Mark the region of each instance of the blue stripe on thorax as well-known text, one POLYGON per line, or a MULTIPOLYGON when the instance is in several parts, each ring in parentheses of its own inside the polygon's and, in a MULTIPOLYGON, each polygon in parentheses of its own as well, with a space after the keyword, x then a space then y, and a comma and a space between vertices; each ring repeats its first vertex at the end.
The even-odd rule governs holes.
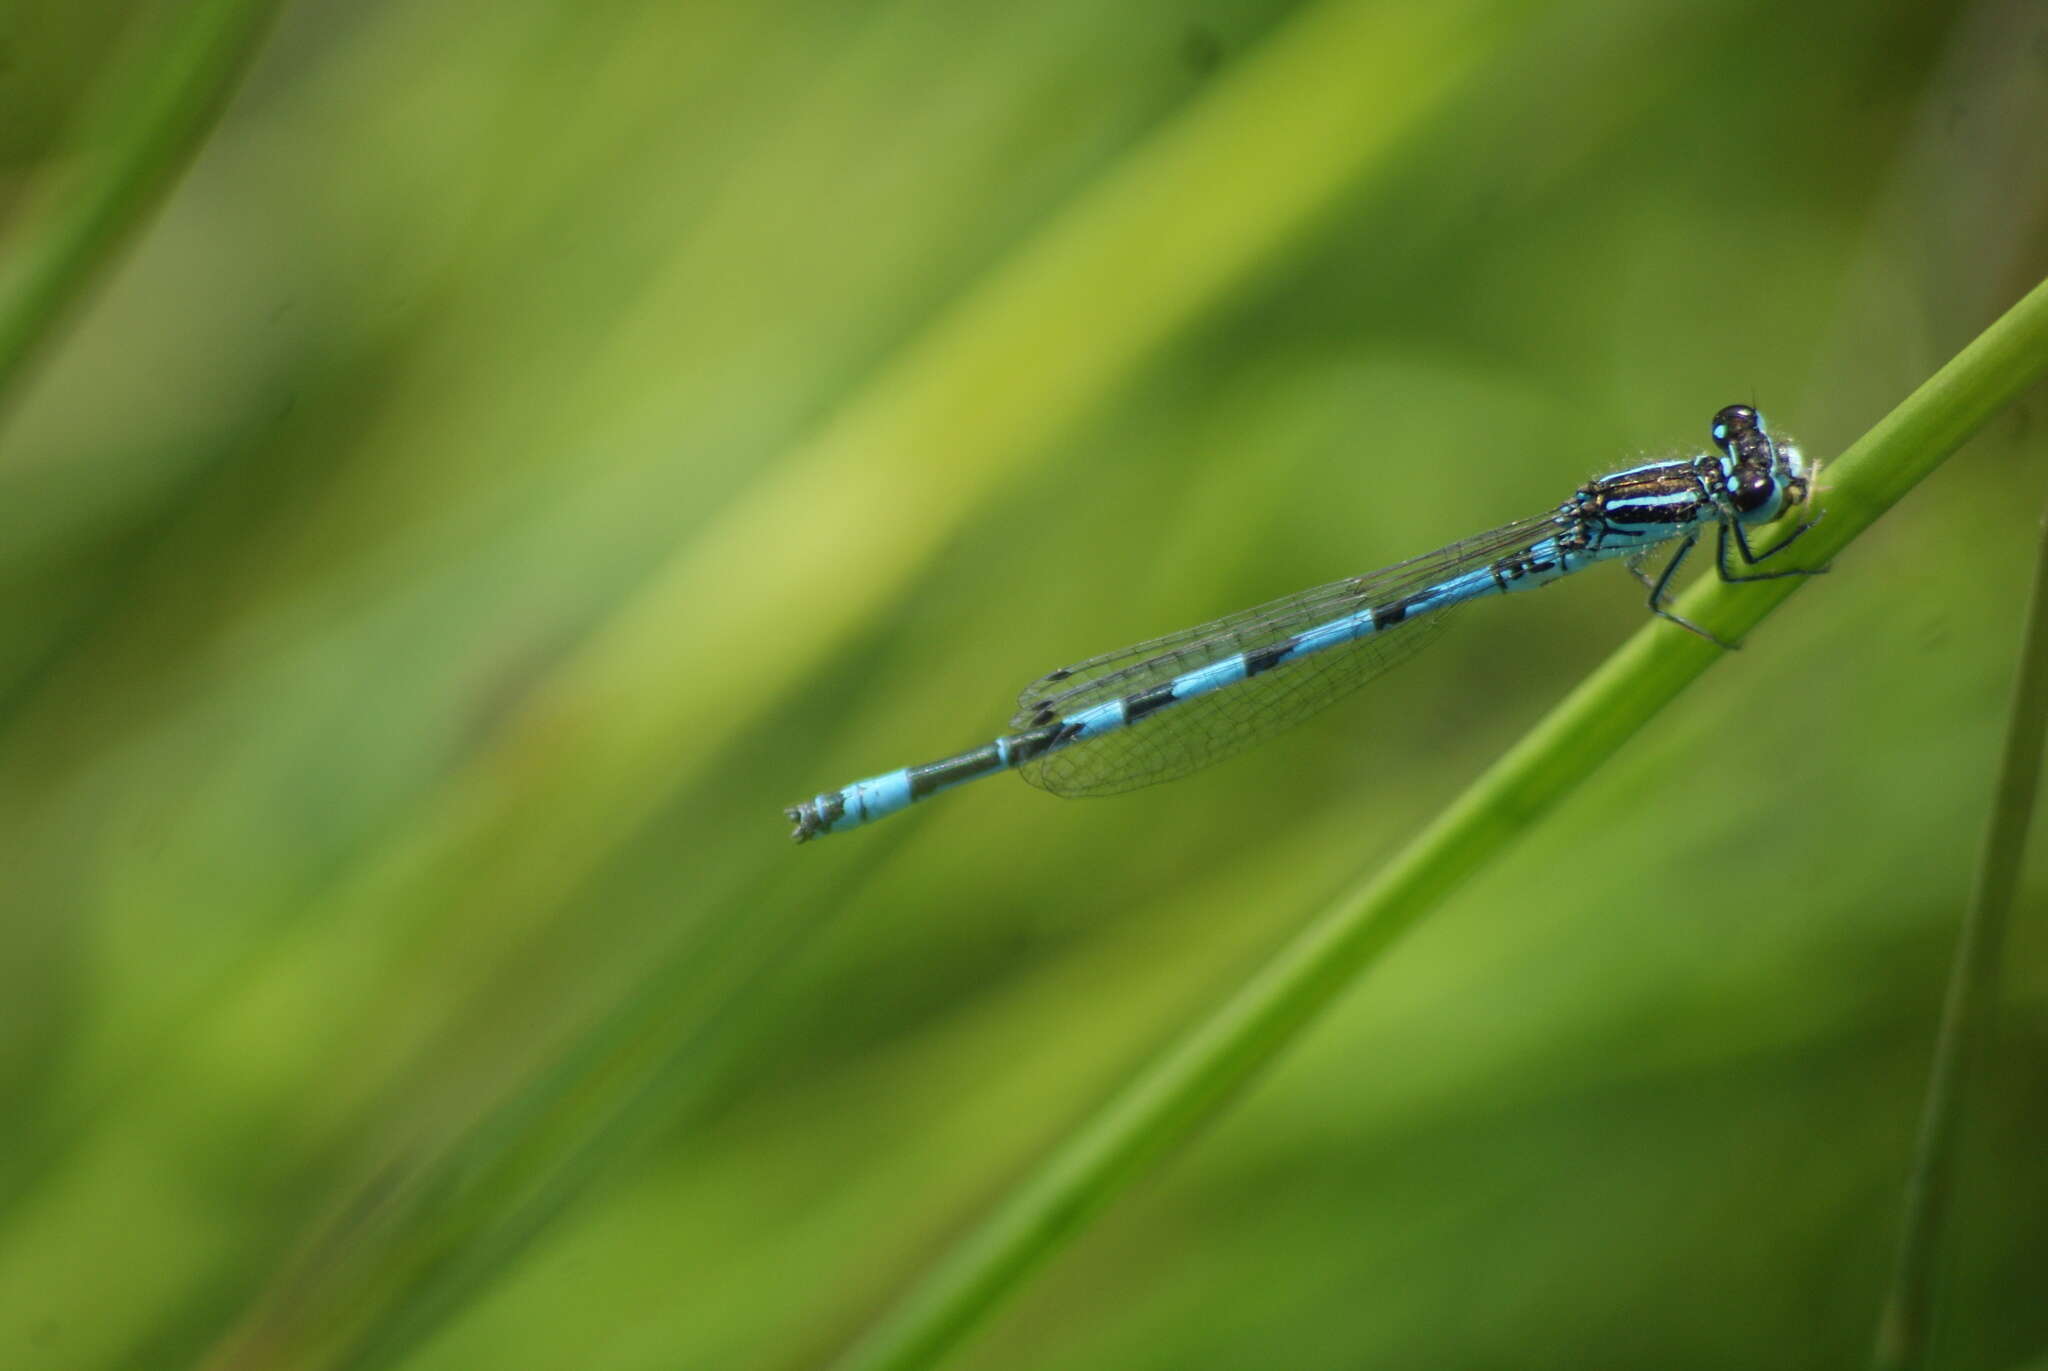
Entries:
POLYGON ((1698 508, 1702 498, 1695 492, 1669 492, 1661 494, 1621 496, 1610 499, 1607 503, 1608 512, 1621 509, 1647 509, 1698 508))
POLYGON ((1669 458, 1615 471, 1593 479, 1589 484, 1598 487, 1625 480, 1632 477, 1654 473, 1666 473, 1678 467, 1689 466, 1689 462, 1673 462, 1669 458))

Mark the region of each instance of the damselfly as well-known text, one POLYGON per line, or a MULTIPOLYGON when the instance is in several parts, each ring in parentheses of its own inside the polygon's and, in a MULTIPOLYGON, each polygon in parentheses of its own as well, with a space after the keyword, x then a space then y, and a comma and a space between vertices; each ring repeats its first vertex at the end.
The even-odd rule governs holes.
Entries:
POLYGON ((1705 530, 1717 529, 1716 569, 1725 581, 1746 582, 1813 573, 1814 569, 1756 570, 1813 525, 1809 519, 1764 553, 1753 551, 1747 530, 1776 521, 1809 500, 1812 470, 1795 445, 1773 439, 1755 409, 1735 404, 1716 414, 1710 431, 1719 453, 1639 465, 1588 482, 1556 508, 1379 571, 1317 587, 1211 622, 1056 670, 1024 689, 1008 735, 954 756, 860 780, 787 809, 797 842, 874 821, 944 789, 996 772, 1016 769, 1032 784, 1065 797, 1111 794, 1181 777, 1298 722, 1410 656, 1434 637, 1453 607, 1477 598, 1539 587, 1599 561, 1619 557, 1647 588, 1650 611, 1718 643, 1719 639, 1665 609, 1666 590, 1705 530), (1668 560, 1654 573, 1647 568, 1651 551, 1676 542, 1668 560))

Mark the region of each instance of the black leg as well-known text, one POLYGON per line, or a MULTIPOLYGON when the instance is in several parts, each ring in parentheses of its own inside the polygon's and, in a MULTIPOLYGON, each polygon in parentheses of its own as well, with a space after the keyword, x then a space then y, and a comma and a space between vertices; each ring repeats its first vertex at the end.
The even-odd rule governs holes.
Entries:
POLYGON ((1730 570, 1728 554, 1731 527, 1744 565, 1753 567, 1783 551, 1819 521, 1821 514, 1802 523, 1780 542, 1761 554, 1755 553, 1748 542, 1745 526, 1730 513, 1724 511, 1721 521, 1717 560, 1719 574, 1724 581, 1740 583, 1776 579, 1792 576, 1824 574, 1829 568, 1803 568, 1739 575, 1730 570))
POLYGON ((1644 578, 1650 592, 1648 605, 1652 612, 1663 616, 1662 601, 1667 587, 1696 543, 1698 536, 1696 532, 1687 535, 1679 545, 1662 571, 1653 582, 1644 578))
POLYGON ((1670 612, 1662 607, 1663 598, 1670 583, 1698 539, 1698 532, 1687 534, 1653 584, 1646 577, 1642 578, 1651 587, 1647 606, 1653 614, 1670 621, 1728 650, 1735 650, 1738 645, 1727 642, 1706 629, 1670 612))

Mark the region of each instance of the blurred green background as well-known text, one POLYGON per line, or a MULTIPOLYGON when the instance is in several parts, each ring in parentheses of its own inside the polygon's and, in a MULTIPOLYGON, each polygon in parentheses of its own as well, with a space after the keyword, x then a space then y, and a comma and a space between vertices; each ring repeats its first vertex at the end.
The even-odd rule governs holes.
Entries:
MULTIPOLYGON (((0 1365, 27 1367, 786 1368, 823 1363, 1119 1082, 1423 823, 1642 619, 1640 589, 1618 570, 1473 611, 1420 663, 1254 755, 1141 797, 1067 803, 999 778, 864 832, 793 850, 779 807, 824 788, 990 737, 1023 683, 1056 664, 1406 556, 1550 504, 1590 473, 1701 443, 1715 408, 1750 400, 1822 458, 1841 449, 2048 270, 2048 15, 2030 3, 1048 3, 302 0, 284 11, 202 152, 0 414, 0 858, 0 1365)), ((1886 1277, 1946 960, 1986 809, 2038 517, 2048 413, 2037 390, 1808 587, 1578 796, 1414 935, 1236 1107, 1158 1170, 991 1319, 953 1364, 976 1368, 1811 1367, 1864 1357, 1886 1277)), ((2026 886, 1994 1062, 1970 1115, 1941 1355, 1953 1367, 2003 1367, 2048 1345, 2048 951, 2041 872, 2026 886)), ((92 153, 94 119, 179 5, 33 2, 0 9, 0 214, 18 250, 35 188, 92 153)))

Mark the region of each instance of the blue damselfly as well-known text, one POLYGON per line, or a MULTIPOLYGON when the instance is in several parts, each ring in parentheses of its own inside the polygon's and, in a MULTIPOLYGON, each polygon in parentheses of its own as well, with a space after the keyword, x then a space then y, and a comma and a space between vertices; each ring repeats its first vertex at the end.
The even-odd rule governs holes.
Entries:
POLYGON ((1718 453, 1639 465, 1591 480, 1556 508, 1370 574, 1342 580, 1054 671, 1024 689, 1008 735, 954 756, 860 780, 787 809, 797 842, 874 821, 944 789, 996 772, 1015 769, 1033 784, 1064 797, 1112 794, 1187 775, 1305 718, 1413 654, 1434 637, 1452 607, 1483 596, 1540 587, 1601 560, 1620 557, 1648 589, 1650 611, 1718 643, 1717 638, 1664 608, 1672 579, 1707 528, 1717 529, 1716 567, 1722 579, 1738 583, 1813 573, 1813 569, 1755 570, 1812 526, 1809 519, 1764 553, 1753 552, 1747 530, 1776 521, 1809 500, 1813 472, 1794 444, 1773 439, 1755 409, 1737 404, 1717 413, 1710 428, 1718 453), (1676 542, 1669 558, 1654 574, 1646 567, 1651 551, 1676 542))

